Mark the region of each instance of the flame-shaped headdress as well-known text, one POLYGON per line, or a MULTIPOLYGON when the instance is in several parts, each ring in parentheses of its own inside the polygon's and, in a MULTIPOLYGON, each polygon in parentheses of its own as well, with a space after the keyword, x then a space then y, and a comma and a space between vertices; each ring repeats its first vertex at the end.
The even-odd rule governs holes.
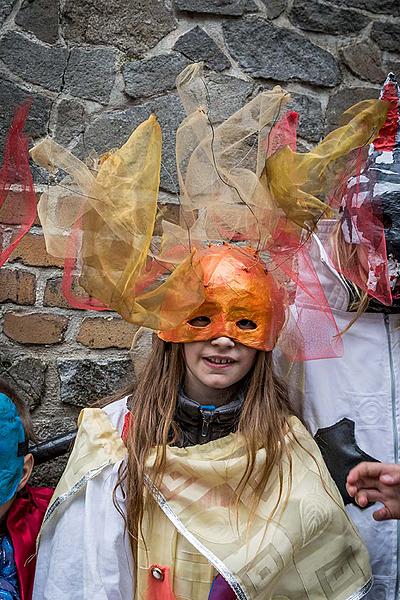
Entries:
POLYGON ((350 280, 371 297, 386 305, 390 305, 394 302, 400 304, 400 101, 400 88, 393 73, 389 73, 382 89, 380 97, 389 107, 386 119, 375 140, 370 144, 368 157, 362 169, 357 169, 348 181, 341 202, 341 220, 334 246, 333 259, 338 269, 350 280))
POLYGON ((47 169, 61 168, 69 174, 61 185, 50 188, 40 201, 39 212, 49 252, 66 259, 65 292, 71 303, 82 308, 105 307, 115 309, 126 320, 158 330, 163 339, 180 343, 226 335, 249 346, 270 351, 278 340, 293 358, 319 358, 340 353, 337 329, 307 251, 307 235, 327 208, 321 195, 338 176, 344 156, 370 139, 386 112, 378 100, 363 106, 348 125, 334 132, 310 154, 300 155, 293 151, 295 118, 283 112, 290 95, 279 87, 261 93, 217 127, 212 124, 207 103, 207 89, 200 64, 186 67, 177 80, 177 87, 187 114, 176 134, 176 153, 180 192, 181 218, 179 225, 164 221, 161 242, 154 248, 152 237, 155 225, 161 154, 161 131, 154 115, 136 129, 124 146, 102 158, 95 172, 53 141, 45 140, 32 150, 32 158, 47 169), (81 284, 95 301, 78 300, 72 293, 74 272, 79 272, 81 284), (302 335, 303 330, 309 327, 312 317, 314 335, 302 335), (290 319, 285 308, 296 302, 290 319))

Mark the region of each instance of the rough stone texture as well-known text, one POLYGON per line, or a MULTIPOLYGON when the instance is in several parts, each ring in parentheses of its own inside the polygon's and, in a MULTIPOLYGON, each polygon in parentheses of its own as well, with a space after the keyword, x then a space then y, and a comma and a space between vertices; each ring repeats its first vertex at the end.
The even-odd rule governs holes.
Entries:
POLYGON ((356 11, 343 9, 337 7, 332 4, 326 4, 317 0, 295 0, 289 16, 292 23, 307 31, 311 31, 334 34, 351 34, 356 33, 368 25, 370 19, 366 16, 356 11))
POLYGON ((39 359, 31 357, 24 357, 13 355, 11 351, 7 351, 3 350, 0 354, 0 377, 16 389, 20 394, 22 399, 29 405, 31 409, 39 405, 44 394, 45 382, 45 378, 47 367, 46 363, 39 359))
POLYGON ((61 401, 65 403, 77 406, 84 407, 93 402, 112 393, 128 384, 134 378, 133 367, 130 359, 116 359, 104 358, 106 359, 92 360, 86 359, 82 360, 66 359, 59 359, 57 366, 60 381, 61 401))
POLYGON ((24 0, 16 16, 15 21, 19 26, 32 33, 39 39, 50 44, 55 43, 58 39, 59 13, 59 5, 58 0, 24 0))
POLYGON ((102 349, 107 348, 113 348, 128 349, 131 347, 134 336, 138 329, 138 327, 123 320, 121 318, 109 317, 104 318, 100 317, 86 317, 82 321, 78 335, 76 339, 81 344, 90 348, 102 349))
POLYGON ((68 318, 63 316, 46 313, 23 313, 15 311, 7 311, 4 316, 3 330, 6 336, 19 343, 39 345, 56 344, 62 341, 68 325, 68 318))
POLYGON ((102 0, 87 0, 80 2, 73 0, 66 0, 62 14, 62 23, 65 37, 73 42, 99 44, 113 44, 130 55, 137 57, 142 55, 176 27, 176 22, 166 0, 102 0))
POLYGON ((362 79, 375 83, 381 83, 385 77, 385 73, 382 67, 382 55, 378 48, 374 45, 365 41, 360 41, 343 47, 341 53, 343 60, 353 73, 362 79))
POLYGON ((28 272, 15 269, 8 269, 3 267, 0 271, 0 303, 11 302, 20 305, 34 305, 36 298, 36 278, 34 274, 28 272))
MULTIPOLYGON (((47 280, 44 293, 43 304, 44 306, 55 307, 78 310, 76 307, 71 307, 63 294, 61 289, 62 281, 62 276, 58 277, 53 277, 47 280)), ((73 288, 74 295, 83 299, 88 299, 88 296, 84 290, 80 287, 76 281, 74 281, 73 288)))
POLYGON ((209 114, 210 118, 213 123, 220 123, 242 107, 253 91, 254 85, 252 82, 221 74, 210 73, 206 78, 207 87, 210 100, 209 114))
POLYGON ((16 2, 16 0, 1 0, 0 5, 0 25, 1 27, 11 12, 16 2))
POLYGON ((378 13, 387 14, 396 17, 400 17, 400 3, 396 0, 380 0, 375 2, 374 0, 334 0, 336 4, 365 10, 369 11, 373 13, 378 13))
POLYGON ((398 82, 400 79, 400 60, 398 60, 389 58, 385 61, 384 65, 384 69, 385 77, 386 79, 386 75, 390 72, 392 72, 396 75, 398 82))
POLYGON ((261 0, 265 6, 267 10, 267 14, 268 18, 273 19, 279 16, 285 9, 287 5, 287 0, 261 0))
POLYGON ((400 24, 392 22, 387 23, 381 22, 374 22, 371 32, 371 37, 378 45, 381 49, 393 52, 399 52, 400 44, 400 24))
POLYGON ((180 52, 192 62, 196 62, 203 61, 207 67, 216 71, 222 71, 230 66, 230 62, 224 53, 220 49, 212 38, 200 27, 197 26, 192 29, 180 37, 175 44, 174 49, 180 52))
POLYGON ((13 31, 9 31, 2 37, 0 45, 0 57, 10 70, 27 81, 32 82, 52 91, 59 91, 62 84, 62 80, 67 58, 67 49, 62 47, 49 47, 41 43, 30 40, 26 35, 13 31))
POLYGON ((288 107, 299 112, 299 120, 298 135, 301 137, 313 142, 317 142, 323 134, 323 115, 321 105, 317 99, 301 94, 291 93, 292 100, 288 105, 288 107))
POLYGON ((379 97, 379 89, 370 88, 346 88, 334 93, 329 100, 326 113, 326 133, 339 126, 341 114, 351 106, 363 100, 379 97))
POLYGON ((40 266, 45 267, 54 266, 63 267, 63 260, 49 255, 46 251, 45 243, 43 235, 32 233, 27 233, 22 239, 19 244, 12 253, 9 260, 13 262, 17 261, 30 266, 40 266))
POLYGON ((83 132, 85 123, 85 108, 83 103, 78 100, 65 98, 60 101, 57 107, 57 112, 56 121, 54 129, 54 136, 57 142, 64 145, 68 145, 73 140, 83 132))
POLYGON ((185 113, 179 99, 172 95, 154 99, 123 111, 104 112, 86 129, 84 136, 85 146, 89 148, 93 148, 99 153, 114 147, 118 147, 126 141, 133 129, 154 112, 157 116, 163 132, 163 152, 161 174, 161 187, 167 191, 177 192, 177 181, 175 159, 175 131, 185 116, 185 113))
POLYGON ((285 81, 291 80, 304 81, 322 86, 333 87, 340 81, 340 73, 338 65, 334 57, 329 53, 291 30, 275 26, 259 18, 249 18, 247 19, 227 21, 223 26, 224 36, 229 49, 234 57, 245 71, 256 77, 285 81), (268 51, 266 51, 266 40, 268 40, 268 51))
MULTIPOLYGON (((69 454, 35 467, 30 482, 31 485, 43 485, 43 481, 48 486, 55 487, 66 465, 69 454)), ((63 432, 72 431, 77 427, 77 419, 72 417, 64 417, 48 420, 35 421, 35 432, 39 440, 45 440, 58 435, 63 432)))
POLYGON ((111 91, 114 86, 116 54, 115 50, 104 48, 80 48, 76 47, 71 50, 64 78, 64 91, 72 95, 107 104, 109 100, 111 91))
POLYGON ((141 60, 129 62, 123 67, 123 74, 125 85, 125 90, 128 95, 134 99, 146 97, 156 96, 175 88, 175 81, 178 74, 191 62, 180 54, 172 53, 141 60))
POLYGON ((40 137, 46 133, 50 110, 51 102, 48 98, 43 95, 27 91, 22 88, 18 85, 4 78, 0 75, 0 153, 2 152, 5 136, 11 122, 15 107, 19 105, 30 96, 32 99, 32 103, 25 129, 34 138, 40 137))
POLYGON ((217 15, 222 15, 239 16, 257 9, 257 7, 253 0, 175 0, 175 7, 179 10, 188 12, 212 14, 217 15))

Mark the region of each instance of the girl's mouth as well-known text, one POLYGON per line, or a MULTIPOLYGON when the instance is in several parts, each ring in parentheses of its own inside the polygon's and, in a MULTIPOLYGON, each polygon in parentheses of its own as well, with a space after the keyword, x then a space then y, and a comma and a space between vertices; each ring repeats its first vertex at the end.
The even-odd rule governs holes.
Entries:
POLYGON ((214 368, 226 368, 230 366, 236 362, 238 362, 233 359, 228 357, 222 357, 211 356, 207 357, 203 357, 203 359, 208 365, 213 367, 214 368))

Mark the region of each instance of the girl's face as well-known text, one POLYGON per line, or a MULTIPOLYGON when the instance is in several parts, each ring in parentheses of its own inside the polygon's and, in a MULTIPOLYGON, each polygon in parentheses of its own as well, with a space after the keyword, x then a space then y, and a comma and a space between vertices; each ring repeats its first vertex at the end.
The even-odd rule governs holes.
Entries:
POLYGON ((253 365, 258 351, 235 341, 228 337, 220 337, 212 340, 192 342, 183 344, 186 367, 185 390, 189 397, 201 403, 207 402, 218 397, 223 389, 227 391, 240 381, 249 372, 253 365))

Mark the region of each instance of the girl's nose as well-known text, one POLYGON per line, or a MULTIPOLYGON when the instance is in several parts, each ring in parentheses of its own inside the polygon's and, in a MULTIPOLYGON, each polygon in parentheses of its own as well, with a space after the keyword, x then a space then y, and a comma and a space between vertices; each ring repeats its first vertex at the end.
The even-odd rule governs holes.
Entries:
POLYGON ((212 340, 211 341, 211 345, 215 347, 229 348, 235 346, 235 341, 230 338, 225 336, 221 336, 212 340))

